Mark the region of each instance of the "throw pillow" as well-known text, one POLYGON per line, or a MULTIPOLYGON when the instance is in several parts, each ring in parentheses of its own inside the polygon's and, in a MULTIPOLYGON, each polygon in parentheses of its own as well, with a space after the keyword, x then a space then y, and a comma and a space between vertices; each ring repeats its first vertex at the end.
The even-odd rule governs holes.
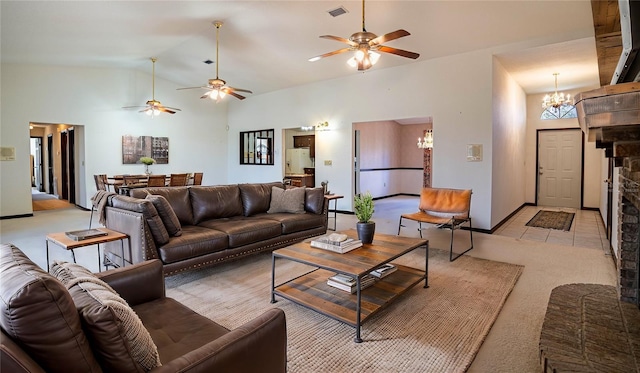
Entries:
POLYGON ((169 242, 170 237, 155 207, 151 201, 144 200, 122 195, 117 195, 112 200, 112 206, 115 207, 142 213, 144 218, 148 225, 154 241, 157 245, 163 245, 169 242))
MULTIPOLYGON (((9 244, 1 244, 0 249, 0 276, 1 280, 0 295, 1 310, 0 323, 3 332, 10 336, 23 350, 18 355, 16 351, 5 350, 4 337, 2 343, 2 359, 9 355, 17 356, 18 361, 26 353, 38 363, 43 371, 56 373, 85 372, 100 372, 101 368, 96 360, 83 330, 82 325, 71 296, 61 283, 34 263, 18 248, 9 244)), ((4 371, 4 362, 0 370, 4 371)))
POLYGON ((166 198, 160 195, 149 194, 145 197, 152 202, 158 213, 169 235, 174 236, 182 236, 182 230, 180 222, 172 207, 166 199, 166 198))
POLYGON ((304 207, 305 199, 305 188, 282 189, 274 186, 272 189, 270 207, 267 213, 276 213, 280 212, 295 213, 305 213, 304 207))
POLYGON ((139 317, 119 295, 106 283, 98 278, 87 269, 77 264, 64 262, 55 262, 51 269, 52 274, 66 286, 73 299, 86 331, 90 335, 95 354, 103 367, 104 371, 148 371, 153 368, 161 365, 157 347, 139 317))

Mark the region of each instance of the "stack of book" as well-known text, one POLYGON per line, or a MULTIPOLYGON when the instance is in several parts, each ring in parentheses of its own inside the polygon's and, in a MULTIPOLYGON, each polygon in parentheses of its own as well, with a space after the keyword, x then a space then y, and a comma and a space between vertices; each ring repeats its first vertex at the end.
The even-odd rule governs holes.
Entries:
POLYGON ((353 239, 344 234, 334 233, 326 236, 319 237, 311 241, 310 244, 313 247, 327 250, 339 253, 345 253, 349 251, 353 250, 362 246, 362 242, 359 240, 353 239))
POLYGON ((397 267, 392 264, 389 263, 382 266, 371 272, 370 273, 371 275, 376 277, 377 278, 383 278, 389 275, 397 270, 397 267))
MULTIPOLYGON (((336 274, 328 279, 327 282, 328 285, 351 293, 351 294, 355 294, 357 290, 357 283, 355 278, 346 275, 340 274, 336 274)), ((376 278, 370 275, 366 275, 361 278, 361 290, 363 290, 375 283, 376 278)))

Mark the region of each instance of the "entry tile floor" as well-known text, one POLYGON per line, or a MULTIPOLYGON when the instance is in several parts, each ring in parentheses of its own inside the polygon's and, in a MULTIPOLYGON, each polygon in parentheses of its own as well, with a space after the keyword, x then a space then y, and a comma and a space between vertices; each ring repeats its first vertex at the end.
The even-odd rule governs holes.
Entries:
POLYGON ((579 210, 572 208, 544 207, 543 206, 525 206, 504 224, 495 231, 494 234, 528 240, 582 247, 603 250, 608 256, 609 252, 609 242, 606 237, 606 233, 604 225, 598 211, 590 210, 579 210), (539 210, 559 211, 575 213, 574 219, 571 226, 570 231, 565 231, 550 229, 546 229, 526 226, 527 222, 534 217, 539 210))

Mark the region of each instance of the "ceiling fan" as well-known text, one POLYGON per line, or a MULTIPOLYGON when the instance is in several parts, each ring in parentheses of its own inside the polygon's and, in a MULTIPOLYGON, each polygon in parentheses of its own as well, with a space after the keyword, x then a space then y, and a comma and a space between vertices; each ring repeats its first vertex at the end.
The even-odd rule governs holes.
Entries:
POLYGON ((206 98, 208 97, 219 102, 227 94, 235 97, 241 100, 245 99, 245 97, 235 92, 241 92, 252 93, 252 91, 244 89, 236 88, 226 85, 226 82, 218 77, 219 57, 218 59, 219 47, 219 29, 224 24, 220 21, 214 21, 213 24, 216 28, 216 79, 208 79, 208 84, 205 86, 196 87, 178 88, 178 90, 193 89, 200 88, 210 90, 199 98, 206 98))
POLYGON ((349 47, 334 51, 310 58, 309 61, 314 62, 323 58, 350 51, 356 51, 355 56, 346 61, 352 66, 358 68, 358 71, 363 71, 369 69, 376 63, 380 56, 376 51, 393 54, 412 59, 417 59, 420 54, 412 52, 382 45, 384 43, 406 36, 411 34, 405 30, 401 29, 379 36, 365 30, 365 1, 362 1, 362 31, 354 33, 347 39, 341 37, 330 35, 322 35, 321 38, 334 40, 348 44, 349 47))
POLYGON ((144 108, 138 112, 143 112, 152 117, 159 115, 162 111, 170 114, 174 114, 178 111, 182 111, 179 109, 170 107, 162 105, 159 101, 155 100, 155 63, 157 60, 156 56, 149 59, 153 62, 152 84, 152 100, 148 100, 146 103, 146 106, 133 106, 123 107, 124 109, 139 108, 144 108))

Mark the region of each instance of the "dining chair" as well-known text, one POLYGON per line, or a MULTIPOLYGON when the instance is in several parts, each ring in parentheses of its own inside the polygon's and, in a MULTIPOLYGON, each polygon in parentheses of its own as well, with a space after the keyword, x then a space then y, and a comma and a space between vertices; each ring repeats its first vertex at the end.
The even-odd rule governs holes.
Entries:
POLYGON ((123 178, 123 185, 128 186, 135 185, 140 183, 140 179, 138 176, 132 175, 124 175, 123 178))
POLYGON ((197 172, 193 174, 193 185, 201 185, 202 183, 203 173, 201 172, 197 172))
MULTIPOLYGON (((96 186, 97 191, 108 191, 108 184, 107 175, 105 174, 94 174, 94 179, 96 186)), ((96 207, 95 203, 92 202, 92 207, 90 216, 89 229, 91 229, 94 211, 96 211, 96 207)))
POLYGON ((162 187, 166 186, 166 175, 162 174, 164 175, 149 175, 147 181, 147 186, 150 187, 162 187))
POLYGON ((94 179, 96 186, 96 190, 108 191, 108 186, 107 175, 105 174, 96 174, 95 176, 94 174, 94 179))
POLYGON ((169 186, 186 186, 187 184, 188 175, 187 173, 184 173, 180 174, 172 174, 170 175, 169 186))

